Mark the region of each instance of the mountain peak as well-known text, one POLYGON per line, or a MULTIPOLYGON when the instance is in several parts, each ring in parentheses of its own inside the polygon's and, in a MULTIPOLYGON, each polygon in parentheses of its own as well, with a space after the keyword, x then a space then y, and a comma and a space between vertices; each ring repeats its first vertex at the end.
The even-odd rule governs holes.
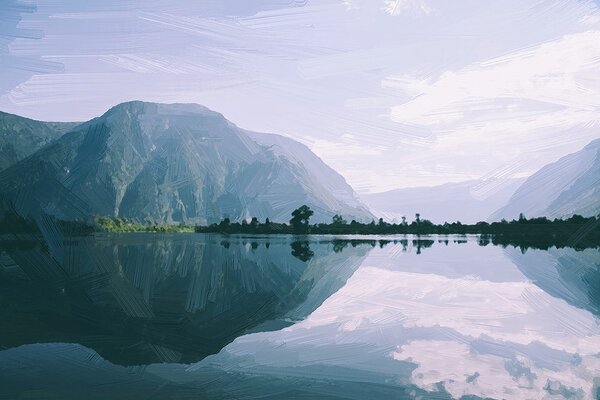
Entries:
POLYGON ((112 107, 105 113, 102 115, 110 115, 121 112, 125 112, 137 115, 147 114, 154 115, 193 116, 204 116, 217 117, 225 119, 223 115, 202 105, 194 103, 163 103, 149 102, 137 100, 133 100, 118 104, 112 107))
POLYGON ((599 138, 592 141, 584 147, 585 150, 598 149, 600 148, 600 138, 599 138))
POLYGON ((373 216, 356 198, 355 193, 342 177, 326 165, 306 147, 290 139, 278 140, 276 136, 250 132, 239 128, 218 113, 198 104, 165 104, 136 101, 117 104, 101 116, 80 125, 39 152, 7 169, 0 177, 0 195, 18 205, 22 213, 34 217, 50 214, 62 219, 86 219, 95 216, 124 217, 144 222, 149 220, 165 223, 212 223, 228 217, 234 220, 249 216, 286 222, 295 208, 305 204, 315 211, 314 222, 330 221, 334 213, 361 220, 370 220, 373 216))

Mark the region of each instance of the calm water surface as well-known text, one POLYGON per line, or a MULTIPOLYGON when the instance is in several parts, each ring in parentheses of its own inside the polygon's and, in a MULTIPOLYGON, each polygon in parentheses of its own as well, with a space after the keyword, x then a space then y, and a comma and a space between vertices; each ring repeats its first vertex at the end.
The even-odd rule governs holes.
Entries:
POLYGON ((0 399, 198 399, 202 398, 269 399, 288 398, 413 399, 600 399, 600 253, 597 248, 578 251, 571 249, 525 250, 480 245, 475 237, 388 237, 358 238, 270 236, 254 237, 184 234, 171 235, 129 234, 52 240, 44 243, 24 239, 0 242, 0 399))

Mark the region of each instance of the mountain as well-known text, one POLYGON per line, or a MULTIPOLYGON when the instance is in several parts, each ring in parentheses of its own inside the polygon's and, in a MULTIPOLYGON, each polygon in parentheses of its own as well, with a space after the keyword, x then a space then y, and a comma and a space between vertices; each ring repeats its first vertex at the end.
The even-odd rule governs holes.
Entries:
POLYGON ((570 248, 551 248, 547 250, 530 249, 525 252, 509 247, 504 250, 505 253, 528 279, 547 293, 557 298, 561 298, 571 305, 590 311, 596 316, 600 316, 600 250, 590 248, 583 250, 577 250, 570 248))
POLYGON ((522 179, 499 180, 490 179, 486 180, 475 180, 430 187, 418 187, 398 189, 386 192, 361 195, 362 199, 374 213, 390 220, 400 220, 403 215, 409 220, 413 219, 416 213, 420 213, 423 218, 428 219, 435 223, 451 222, 459 220, 463 223, 473 223, 485 220, 496 210, 507 202, 510 197, 523 181, 522 179))
POLYGON ((293 238, 253 238, 251 243, 240 237, 220 238, 190 234, 166 235, 131 234, 106 237, 81 237, 76 240, 53 236, 46 242, 33 237, 19 242, 0 242, 0 323, 0 345, 5 349, 29 343, 77 343, 93 348, 105 358, 122 365, 136 365, 163 362, 195 362, 210 354, 216 353, 237 337, 252 332, 280 329, 306 317, 344 284, 372 248, 368 243, 348 246, 335 252, 331 241, 316 240, 307 245, 315 255, 304 262, 293 255, 293 238), (3 263, 11 268, 2 268, 3 263))
POLYGON ((48 214, 64 219, 87 219, 96 215, 130 218, 168 223, 209 223, 219 221, 225 216, 236 219, 254 216, 279 221, 289 221, 291 211, 305 203, 315 211, 312 221, 329 221, 335 213, 370 221, 372 215, 357 199, 352 189, 341 176, 327 166, 304 146, 292 140, 275 135, 252 133, 239 128, 217 113, 197 104, 160 104, 135 101, 115 106, 99 117, 83 123, 31 156, 0 173, 0 193, 21 214, 37 217, 48 214))
POLYGON ((510 220, 518 217, 521 212, 527 217, 546 216, 550 218, 568 217, 574 214, 580 214, 584 216, 594 216, 600 214, 600 138, 592 142, 579 151, 568 155, 551 164, 545 166, 526 180, 510 199, 506 205, 493 214, 495 219, 503 218, 510 220))
POLYGON ((77 125, 77 123, 43 122, 30 119, 8 113, 0 112, 0 171, 5 169, 32 154, 41 148, 59 137, 67 131, 77 125))
MULTIPOLYGON (((266 146, 278 157, 282 157, 294 165, 295 168, 307 170, 306 176, 309 180, 302 183, 312 187, 318 187, 328 208, 337 210, 339 201, 353 209, 363 210, 363 215, 355 214, 359 219, 365 220, 364 213, 367 209, 356 194, 350 187, 342 176, 326 164, 306 146, 294 140, 279 135, 258 133, 247 131, 245 133, 249 135, 253 140, 262 145, 266 146), (325 198, 324 194, 328 194, 325 198)), ((374 217, 368 212, 368 219, 374 217)), ((351 212, 346 212, 347 215, 351 215, 351 212)), ((331 222, 330 219, 325 222, 331 222)))

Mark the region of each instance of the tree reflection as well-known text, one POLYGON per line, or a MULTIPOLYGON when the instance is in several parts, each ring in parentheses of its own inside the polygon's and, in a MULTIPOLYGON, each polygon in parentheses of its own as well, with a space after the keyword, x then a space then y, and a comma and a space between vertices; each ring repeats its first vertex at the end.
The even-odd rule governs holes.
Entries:
POLYGON ((311 250, 309 242, 306 240, 302 241, 295 241, 290 244, 292 250, 291 255, 304 262, 309 261, 314 256, 314 252, 311 250))

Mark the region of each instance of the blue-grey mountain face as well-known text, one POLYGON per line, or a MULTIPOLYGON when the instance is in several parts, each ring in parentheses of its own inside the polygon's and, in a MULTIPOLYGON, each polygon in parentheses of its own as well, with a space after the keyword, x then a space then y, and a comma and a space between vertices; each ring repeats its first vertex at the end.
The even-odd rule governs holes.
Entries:
POLYGON ((378 215, 382 215, 391 220, 399 220, 403 215, 409 220, 413 219, 416 213, 420 213, 422 218, 428 219, 435 223, 454 222, 471 223, 487 220, 492 213, 507 202, 510 197, 523 181, 519 179, 512 179, 504 182, 490 180, 488 181, 478 180, 447 184, 431 187, 419 187, 399 189, 378 193, 362 195, 361 197, 371 210, 378 215))
POLYGON ((352 188, 336 173, 299 143, 273 135, 263 135, 244 131, 228 121, 220 114, 194 104, 162 104, 130 102, 113 107, 102 116, 86 122, 32 156, 0 174, 0 191, 21 213, 26 215, 49 214, 65 219, 84 219, 97 215, 131 218, 164 222, 208 223, 218 221, 225 216, 235 219, 254 216, 279 221, 287 221, 292 210, 303 204, 309 205, 315 212, 314 221, 329 221, 336 212, 361 219, 371 219, 371 214, 356 199, 352 188))
POLYGON ((258 143, 269 148, 277 157, 286 159, 296 170, 305 171, 301 174, 303 187, 310 187, 321 194, 321 201, 324 206, 323 212, 327 209, 336 209, 348 216, 354 215, 363 220, 372 216, 363 203, 345 181, 343 177, 327 165, 306 146, 291 139, 279 135, 258 133, 246 131, 249 136, 258 143), (362 211, 359 213, 342 210, 347 207, 362 211), (340 204, 344 205, 343 209, 340 204))
POLYGON ((504 218, 509 219, 518 218, 520 212, 527 217, 545 216, 551 218, 569 217, 574 214, 579 214, 585 216, 595 216, 600 214, 600 138, 589 144, 581 150, 566 156, 553 163, 547 165, 527 179, 511 198, 507 205, 497 211, 493 216, 497 219, 504 218))
POLYGON ((33 120, 8 113, 0 112, 0 171, 5 169, 32 154, 52 141, 58 138, 68 130, 77 125, 77 123, 71 123, 45 122, 33 120))

